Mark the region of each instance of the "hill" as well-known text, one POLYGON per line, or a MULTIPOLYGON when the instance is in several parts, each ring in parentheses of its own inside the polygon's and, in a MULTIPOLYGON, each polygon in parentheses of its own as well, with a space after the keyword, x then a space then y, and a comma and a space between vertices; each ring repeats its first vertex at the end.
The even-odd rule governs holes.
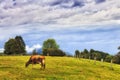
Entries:
POLYGON ((112 65, 113 69, 111 69, 111 65, 110 63, 102 62, 97 61, 95 65, 93 60, 82 59, 78 59, 69 57, 46 57, 46 69, 44 70, 40 69, 40 65, 38 64, 33 66, 35 67, 32 70, 32 65, 31 65, 27 68, 24 67, 25 62, 29 59, 30 56, 0 56, 0 80, 119 80, 120 76, 120 65, 114 64, 112 65))

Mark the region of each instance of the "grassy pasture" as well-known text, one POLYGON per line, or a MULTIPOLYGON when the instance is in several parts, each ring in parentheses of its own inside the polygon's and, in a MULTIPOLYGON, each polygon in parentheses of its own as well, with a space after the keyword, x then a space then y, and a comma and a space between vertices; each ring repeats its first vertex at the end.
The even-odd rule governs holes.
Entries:
POLYGON ((95 65, 93 60, 81 59, 77 59, 69 57, 46 57, 46 69, 44 70, 40 69, 40 65, 39 64, 35 65, 34 66, 32 70, 32 65, 31 65, 27 68, 24 67, 25 63, 29 58, 31 56, 0 56, 0 80, 119 80, 120 78, 120 65, 115 64, 111 65, 113 66, 113 70, 112 68, 111 70, 110 63, 102 62, 97 61, 95 65))

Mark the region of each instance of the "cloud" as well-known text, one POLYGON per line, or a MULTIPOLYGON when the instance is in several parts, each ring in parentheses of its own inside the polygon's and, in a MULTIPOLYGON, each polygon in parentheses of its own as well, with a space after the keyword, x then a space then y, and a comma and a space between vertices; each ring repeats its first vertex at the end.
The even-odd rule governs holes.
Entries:
POLYGON ((95 0, 96 3, 101 3, 107 1, 105 0, 95 0))
POLYGON ((33 51, 35 49, 39 49, 43 47, 39 44, 37 44, 33 45, 32 47, 29 47, 27 44, 26 49, 26 51, 29 53, 33 51))
POLYGON ((43 26, 36 24, 38 25, 33 24, 35 25, 29 25, 25 27, 20 27, 20 26, 16 28, 14 27, 0 27, 1 32, 2 31, 0 35, 1 40, 0 43, 0 48, 3 48, 4 42, 5 41, 9 39, 9 37, 15 37, 17 33, 18 34, 22 36, 27 46, 26 45, 26 49, 28 53, 33 51, 35 49, 39 49, 41 48, 41 44, 43 44, 43 41, 48 39, 49 38, 54 38, 59 45, 60 45, 60 49, 71 53, 74 54, 74 52, 76 49, 83 50, 84 48, 91 49, 91 48, 99 50, 108 52, 113 53, 117 52, 116 48, 118 47, 120 43, 119 38, 120 40, 120 36, 118 34, 120 33, 120 29, 119 25, 113 24, 115 25, 93 25, 95 26, 87 25, 82 27, 81 25, 80 27, 74 26, 75 27, 70 26, 66 27, 62 26, 63 27, 57 26, 53 26, 45 25, 47 26, 41 25, 43 26), (2 36, 3 34, 3 38, 2 36), (37 27, 34 27, 35 26, 37 27), (39 27, 40 26, 42 27, 39 27))
POLYGON ((53 0, 55 1, 50 4, 52 6, 59 6, 65 8, 69 8, 80 7, 84 6, 84 0, 53 0))
POLYGON ((23 27, 21 26, 16 27, 10 26, 12 27, 0 27, 0 41, 3 41, 8 39, 9 38, 13 37, 17 35, 21 35, 26 33, 30 31, 28 28, 24 28, 24 25, 23 27))
POLYGON ((4 49, 2 48, 0 48, 0 53, 3 53, 4 51, 4 49))
POLYGON ((71 25, 94 24, 102 24, 100 23, 107 24, 112 23, 119 24, 116 22, 118 22, 120 14, 120 8, 119 3, 120 1, 116 0, 68 0, 70 1, 62 0, 46 0, 42 1, 37 0, 31 1, 33 0, 22 0, 24 1, 18 0, 3 0, 1 1, 0 10, 0 26, 12 26, 29 24, 33 23, 46 24, 65 25, 71 25), (100 4, 95 4, 97 3, 102 3, 100 4), (15 4, 16 2, 16 5, 12 5, 15 4))
MULTIPOLYGON (((120 42, 119 40, 120 36, 118 35, 120 32, 120 28, 118 27, 117 29, 116 26, 112 26, 114 27, 109 28, 111 27, 105 28, 99 28, 88 30, 83 30, 76 28, 78 29, 69 30, 68 28, 68 33, 66 30, 66 32, 62 34, 58 34, 55 36, 54 37, 60 45, 60 49, 61 48, 66 51, 70 52, 71 50, 71 53, 75 53, 73 52, 77 49, 81 51, 82 50, 86 48, 88 49, 92 49, 91 48, 99 50, 108 52, 112 54, 116 53, 115 52, 117 53, 117 47, 119 46, 120 42), (115 36, 116 35, 118 36, 115 36)), ((106 26, 105 26, 103 27, 108 27, 106 26)))
MULTIPOLYGON (((99 44, 99 42, 106 44, 106 42, 111 43, 115 46, 118 41, 119 37, 118 32, 117 29, 119 30, 120 22, 120 4, 119 6, 120 1, 118 0, 0 0, 0 47, 3 47, 5 41, 12 37, 14 37, 17 35, 22 35, 25 40, 26 44, 28 45, 27 48, 28 52, 34 50, 31 46, 38 43, 42 44, 42 42, 48 38, 54 38, 61 44, 64 49, 68 48, 68 50, 72 48, 72 47, 67 46, 63 47, 66 41, 66 45, 74 46, 74 48, 78 47, 82 47, 76 45, 80 43, 78 42, 83 42, 83 44, 99 44), (106 36, 103 40, 102 38, 104 34, 106 36), (115 36, 110 33, 112 33, 118 36, 114 37, 115 36), (114 44, 112 43, 115 41, 117 42, 114 44), (108 41, 110 38, 111 39, 113 40, 108 41), (114 30, 114 33, 112 31, 110 30, 114 30), (91 36, 95 36, 93 37, 91 39, 91 36), (74 44, 75 45, 70 45, 70 44, 74 44), (72 42, 67 42, 70 41, 72 42)), ((88 46, 90 45, 85 45, 88 46)))

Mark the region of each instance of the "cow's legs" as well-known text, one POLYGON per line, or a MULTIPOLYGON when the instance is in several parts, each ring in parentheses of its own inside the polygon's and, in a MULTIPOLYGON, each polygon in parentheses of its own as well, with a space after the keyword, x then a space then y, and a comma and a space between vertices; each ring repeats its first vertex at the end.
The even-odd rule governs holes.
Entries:
POLYGON ((41 63, 41 66, 44 70, 45 68, 45 63, 44 58, 41 63))
POLYGON ((32 68, 33 70, 33 66, 34 62, 32 62, 32 68))

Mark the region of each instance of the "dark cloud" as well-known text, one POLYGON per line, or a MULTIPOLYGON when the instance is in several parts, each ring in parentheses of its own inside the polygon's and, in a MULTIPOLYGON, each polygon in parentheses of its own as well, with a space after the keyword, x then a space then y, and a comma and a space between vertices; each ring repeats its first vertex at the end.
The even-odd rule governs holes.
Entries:
POLYGON ((5 18, 4 16, 0 16, 0 18, 1 20, 5 18))
POLYGON ((120 20, 120 15, 117 15, 113 16, 113 19, 116 20, 120 20))
POLYGON ((84 6, 85 2, 84 4, 84 0, 83 1, 81 0, 82 1, 76 0, 55 0, 55 1, 49 4, 49 5, 54 6, 58 6, 56 5, 66 8, 81 7, 84 6), (73 3, 72 4, 70 7, 69 3, 73 3), (65 4, 65 5, 64 6, 64 4, 65 4))
POLYGON ((96 3, 101 3, 107 1, 105 0, 95 0, 96 3))
POLYGON ((49 4, 52 6, 58 5, 63 3, 63 1, 61 0, 57 0, 59 1, 55 1, 49 4))
POLYGON ((74 7, 80 7, 84 6, 84 2, 75 1, 73 5, 71 6, 74 7))
POLYGON ((0 3, 4 2, 2 1, 4 0, 0 0, 0 3))
POLYGON ((13 3, 14 6, 18 5, 16 4, 18 3, 13 3))

